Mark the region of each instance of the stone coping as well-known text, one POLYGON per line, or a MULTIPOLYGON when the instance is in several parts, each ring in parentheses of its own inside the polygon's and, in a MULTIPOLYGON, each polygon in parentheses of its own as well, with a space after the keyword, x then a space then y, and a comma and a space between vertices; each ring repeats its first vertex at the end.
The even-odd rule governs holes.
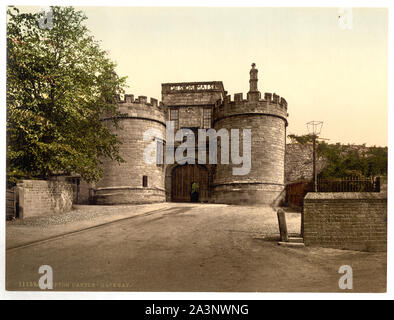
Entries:
POLYGON ((315 192, 309 192, 305 197, 304 199, 309 200, 354 200, 375 199, 387 199, 387 194, 383 193, 373 192, 315 192))

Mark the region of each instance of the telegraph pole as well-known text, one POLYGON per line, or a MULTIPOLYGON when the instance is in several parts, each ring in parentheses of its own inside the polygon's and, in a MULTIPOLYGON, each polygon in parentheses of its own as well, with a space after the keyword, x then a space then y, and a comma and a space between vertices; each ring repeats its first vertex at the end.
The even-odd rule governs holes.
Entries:
POLYGON ((317 177, 316 160, 316 135, 313 135, 313 178, 314 192, 317 192, 317 177))

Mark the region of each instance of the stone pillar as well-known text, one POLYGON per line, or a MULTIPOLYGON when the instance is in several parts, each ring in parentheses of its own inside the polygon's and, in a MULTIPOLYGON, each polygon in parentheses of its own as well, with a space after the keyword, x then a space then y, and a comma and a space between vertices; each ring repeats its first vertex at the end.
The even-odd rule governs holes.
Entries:
POLYGON ((255 63, 252 64, 252 68, 250 71, 250 79, 249 81, 250 85, 250 89, 247 96, 248 96, 248 101, 259 101, 260 97, 260 93, 258 90, 258 70, 254 67, 256 67, 255 63))
POLYGON ((249 79, 250 85, 250 91, 248 92, 258 92, 258 84, 257 86, 258 80, 258 69, 254 68, 256 67, 255 63, 252 64, 252 68, 250 71, 250 81, 249 79))

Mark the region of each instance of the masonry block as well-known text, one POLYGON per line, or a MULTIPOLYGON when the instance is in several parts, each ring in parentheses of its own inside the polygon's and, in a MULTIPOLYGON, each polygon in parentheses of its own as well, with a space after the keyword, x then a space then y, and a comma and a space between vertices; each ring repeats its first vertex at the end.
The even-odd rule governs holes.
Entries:
POLYGON ((387 251, 387 195, 380 193, 349 193, 308 193, 304 200, 304 241, 306 245, 313 246, 329 247, 332 248, 365 251, 387 251))
POLYGON ((17 186, 19 198, 19 217, 23 219, 24 218, 61 213, 72 210, 73 200, 73 192, 72 185, 66 182, 39 180, 23 180, 18 182, 17 186))

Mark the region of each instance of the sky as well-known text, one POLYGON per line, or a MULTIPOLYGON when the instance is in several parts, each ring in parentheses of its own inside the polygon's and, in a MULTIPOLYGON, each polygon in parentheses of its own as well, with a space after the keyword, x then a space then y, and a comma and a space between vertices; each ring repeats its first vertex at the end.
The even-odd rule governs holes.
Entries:
POLYGON ((352 20, 351 29, 341 28, 340 8, 203 8, 157 7, 153 8, 129 7, 76 7, 87 15, 88 19, 85 23, 95 38, 117 64, 117 71, 120 76, 128 76, 126 93, 161 99, 161 83, 192 81, 222 81, 229 94, 243 92, 245 97, 249 87, 249 71, 252 63, 256 63, 259 73, 259 91, 275 93, 284 97, 288 103, 289 123, 287 134, 308 134, 306 123, 312 120, 324 121, 321 136, 331 142, 386 146, 388 137, 388 10, 383 8, 355 8, 351 10, 352 20))

